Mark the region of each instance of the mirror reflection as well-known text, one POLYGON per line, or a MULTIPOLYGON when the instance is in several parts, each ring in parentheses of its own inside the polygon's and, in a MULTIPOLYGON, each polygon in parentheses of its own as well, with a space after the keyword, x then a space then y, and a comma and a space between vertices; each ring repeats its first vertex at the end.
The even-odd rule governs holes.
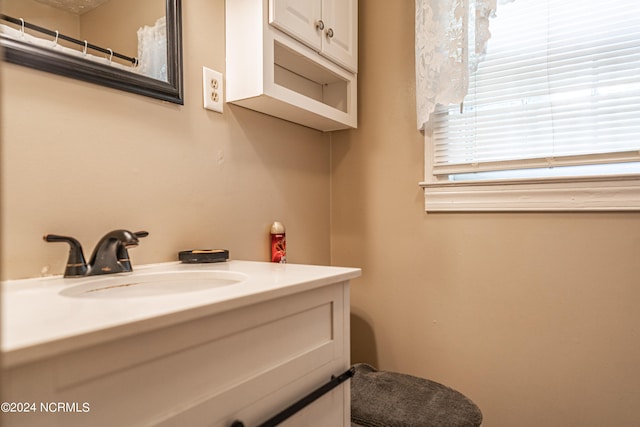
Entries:
POLYGON ((3 11, 4 19, 0 22, 2 31, 5 36, 17 40, 107 65, 167 82, 167 50, 166 5, 165 0, 137 0, 133 2, 129 0, 4 0, 3 11))

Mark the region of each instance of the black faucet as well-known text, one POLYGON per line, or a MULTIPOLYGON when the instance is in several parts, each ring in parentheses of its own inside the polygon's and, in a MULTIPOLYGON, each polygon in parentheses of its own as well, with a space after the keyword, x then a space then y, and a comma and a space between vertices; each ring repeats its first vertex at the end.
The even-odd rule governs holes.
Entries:
POLYGON ((71 237, 48 234, 42 238, 48 242, 67 242, 70 246, 69 255, 64 275, 64 277, 79 277, 126 272, 131 272, 132 268, 127 249, 128 248, 137 246, 140 238, 146 237, 149 233, 145 231, 133 232, 121 229, 111 231, 102 237, 96 246, 91 256, 89 263, 86 263, 81 245, 78 240, 71 237))

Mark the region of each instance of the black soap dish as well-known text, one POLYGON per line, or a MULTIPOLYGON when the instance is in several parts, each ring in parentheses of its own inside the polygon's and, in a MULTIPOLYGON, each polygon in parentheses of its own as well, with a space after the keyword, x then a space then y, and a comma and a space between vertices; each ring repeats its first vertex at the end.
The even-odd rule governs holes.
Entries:
POLYGON ((228 260, 229 256, 229 251, 225 249, 195 249, 193 250, 187 250, 179 252, 179 260, 184 263, 206 263, 223 262, 228 260))

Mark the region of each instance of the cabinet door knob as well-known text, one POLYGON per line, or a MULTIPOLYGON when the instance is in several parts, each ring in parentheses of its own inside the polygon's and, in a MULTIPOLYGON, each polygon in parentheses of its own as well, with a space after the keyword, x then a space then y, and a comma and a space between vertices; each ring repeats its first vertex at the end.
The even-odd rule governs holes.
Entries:
POLYGON ((316 29, 320 30, 324 30, 325 26, 323 21, 322 20, 318 20, 316 23, 316 29))
POLYGON ((332 28, 329 28, 326 33, 327 35, 327 37, 332 38, 334 36, 334 32, 332 28))

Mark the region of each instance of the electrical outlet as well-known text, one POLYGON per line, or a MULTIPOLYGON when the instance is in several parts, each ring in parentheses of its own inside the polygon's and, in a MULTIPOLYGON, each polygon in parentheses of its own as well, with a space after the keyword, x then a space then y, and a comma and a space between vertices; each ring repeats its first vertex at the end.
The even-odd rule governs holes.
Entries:
POLYGON ((223 111, 223 77, 221 73, 205 67, 203 67, 203 92, 204 108, 222 113, 223 111))

